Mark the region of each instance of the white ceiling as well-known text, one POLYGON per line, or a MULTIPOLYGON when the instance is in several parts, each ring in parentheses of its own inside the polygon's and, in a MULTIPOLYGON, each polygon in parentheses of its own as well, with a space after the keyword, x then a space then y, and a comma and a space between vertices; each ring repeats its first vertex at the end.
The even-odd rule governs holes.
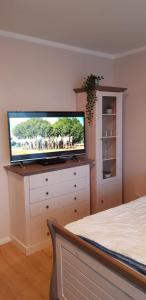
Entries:
POLYGON ((82 48, 110 54, 117 54, 146 46, 146 0, 0 0, 0 30, 5 31, 13 32, 46 40, 82 48))

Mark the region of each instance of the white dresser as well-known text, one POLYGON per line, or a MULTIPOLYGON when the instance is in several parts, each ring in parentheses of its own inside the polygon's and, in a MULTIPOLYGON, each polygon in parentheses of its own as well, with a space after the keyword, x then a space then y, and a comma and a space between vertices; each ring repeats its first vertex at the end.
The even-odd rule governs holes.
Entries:
POLYGON ((68 162, 63 165, 42 167, 43 166, 26 166, 25 169, 13 166, 5 167, 8 171, 10 204, 11 238, 26 254, 29 254, 45 247, 50 240, 47 225, 47 219, 54 217, 60 224, 64 225, 90 214, 90 164, 86 161, 77 163, 68 162))

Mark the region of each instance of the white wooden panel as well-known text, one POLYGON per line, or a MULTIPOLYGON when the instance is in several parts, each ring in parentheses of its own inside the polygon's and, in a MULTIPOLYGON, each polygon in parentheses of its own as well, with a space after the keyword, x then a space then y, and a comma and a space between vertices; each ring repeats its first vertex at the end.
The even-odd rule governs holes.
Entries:
POLYGON ((21 243, 25 244, 30 241, 29 240, 29 236, 26 235, 26 215, 29 223, 29 209, 27 205, 28 199, 27 200, 28 195, 29 194, 25 193, 25 187, 28 191, 28 177, 25 177, 25 186, 24 185, 24 181, 23 177, 13 173, 9 172, 9 187, 10 207, 10 231, 11 235, 17 238, 21 243))
POLYGON ((69 287, 64 287, 64 293, 61 299, 66 300, 68 299, 73 300, 77 300, 76 295, 75 297, 74 293, 71 292, 68 288, 69 287))
POLYGON ((31 203, 48 199, 74 192, 74 191, 82 189, 85 189, 87 185, 88 187, 89 178, 87 177, 82 177, 84 178, 75 179, 70 181, 57 183, 58 184, 54 184, 44 187, 43 187, 36 189, 32 189, 30 192, 30 203, 31 203))
POLYGON ((122 200, 121 184, 121 180, 111 177, 113 178, 105 179, 102 183, 100 189, 100 194, 99 205, 99 209, 102 210, 108 209, 116 206, 121 204, 122 200))
MULTIPOLYGON (((134 285, 127 281, 122 277, 109 269, 98 261, 79 249, 71 243, 61 238, 57 235, 56 247, 57 251, 57 274, 58 292, 58 296, 60 300, 65 298, 61 298, 64 291, 64 277, 72 276, 75 278, 78 278, 78 288, 80 292, 79 286, 82 284, 86 285, 89 291, 99 297, 100 300, 133 300, 146 300, 146 294, 139 289, 137 289, 134 285), (70 272, 70 275, 67 274, 70 272)), ((74 283, 72 282, 76 289, 77 285, 74 278, 74 283)), ((87 299, 92 300, 92 296, 87 299)), ((76 299, 80 299, 78 295, 76 299)))
POLYGON ((78 286, 78 289, 82 289, 83 286, 84 290, 88 296, 89 297, 94 300, 99 299, 101 299, 101 297, 106 296, 106 300, 113 300, 113 298, 110 294, 105 291, 102 290, 104 289, 100 287, 93 281, 83 273, 83 270, 76 268, 73 263, 66 260, 64 260, 63 270, 63 274, 64 272, 69 280, 76 286, 78 286), (89 293, 90 290, 90 295, 89 293), (98 295, 99 297, 96 296, 98 295))
POLYGON ((79 178, 90 175, 89 174, 89 165, 85 165, 85 166, 70 168, 62 170, 54 171, 30 176, 30 189, 32 189, 56 183, 59 183, 65 181, 72 180, 78 178, 79 178))
POLYGON ((117 134, 116 145, 117 159, 116 170, 117 178, 122 178, 122 147, 122 122, 123 108, 122 97, 122 93, 119 93, 117 99, 117 129, 116 136, 117 134))
MULTIPOLYGON (((68 264, 70 268, 67 269, 65 266, 63 269, 63 283, 65 288, 66 286, 66 279, 73 284, 70 287, 70 291, 74 290, 73 289, 74 286, 77 292, 79 292, 80 291, 85 298, 94 300, 101 299, 96 295, 100 295, 101 294, 97 293, 97 289, 95 290, 92 283, 90 287, 88 280, 84 280, 84 277, 82 273, 78 273, 78 271, 73 269, 71 264, 68 264)), ((109 298, 107 294, 107 300, 112 300, 114 299, 110 297, 109 298)), ((68 287, 69 289, 69 286, 68 287)))
MULTIPOLYGON (((116 288, 112 283, 111 285, 110 278, 109 279, 109 280, 105 279, 102 275, 97 273, 90 267, 86 264, 84 265, 82 260, 77 257, 76 256, 65 249, 62 248, 62 255, 63 259, 62 262, 62 266, 63 272, 67 273, 66 272, 66 265, 67 263, 70 267, 71 277, 74 273, 74 278, 78 278, 78 282, 79 280, 80 282, 79 288, 80 290, 83 283, 91 292, 91 296, 87 299, 94 299, 93 294, 94 291, 94 296, 98 295, 101 299, 111 300, 115 299, 122 300, 128 300, 132 298, 127 297, 127 295, 120 290, 116 288), (65 269, 64 267, 65 264, 65 269)), ((74 281, 75 286, 78 284, 74 281)), ((68 274, 69 272, 69 267, 68 269, 68 274)))
POLYGON ((76 299, 85 300, 89 300, 88 295, 86 297, 79 288, 78 290, 78 287, 73 284, 75 283, 73 283, 66 277, 63 278, 63 283, 65 287, 68 287, 68 289, 70 292, 71 293, 75 295, 76 299))

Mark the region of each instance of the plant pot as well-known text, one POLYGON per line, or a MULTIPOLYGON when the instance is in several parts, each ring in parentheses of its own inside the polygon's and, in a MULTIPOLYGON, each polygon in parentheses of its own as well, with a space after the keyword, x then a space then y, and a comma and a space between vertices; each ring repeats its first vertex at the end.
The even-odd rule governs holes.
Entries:
POLYGON ((104 178, 106 179, 111 177, 112 175, 112 173, 111 172, 108 172, 104 173, 104 178))
POLYGON ((112 108, 107 108, 106 110, 106 114, 112 114, 112 108))

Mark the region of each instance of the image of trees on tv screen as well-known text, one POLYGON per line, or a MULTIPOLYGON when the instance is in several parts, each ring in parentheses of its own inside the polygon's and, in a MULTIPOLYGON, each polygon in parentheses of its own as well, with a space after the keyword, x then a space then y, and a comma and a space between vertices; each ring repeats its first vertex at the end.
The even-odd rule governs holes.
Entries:
POLYGON ((10 118, 10 127, 11 143, 12 155, 22 155, 49 152, 54 152, 63 151, 84 149, 84 121, 83 117, 58 117, 60 118, 52 117, 47 117, 45 118, 10 118))

